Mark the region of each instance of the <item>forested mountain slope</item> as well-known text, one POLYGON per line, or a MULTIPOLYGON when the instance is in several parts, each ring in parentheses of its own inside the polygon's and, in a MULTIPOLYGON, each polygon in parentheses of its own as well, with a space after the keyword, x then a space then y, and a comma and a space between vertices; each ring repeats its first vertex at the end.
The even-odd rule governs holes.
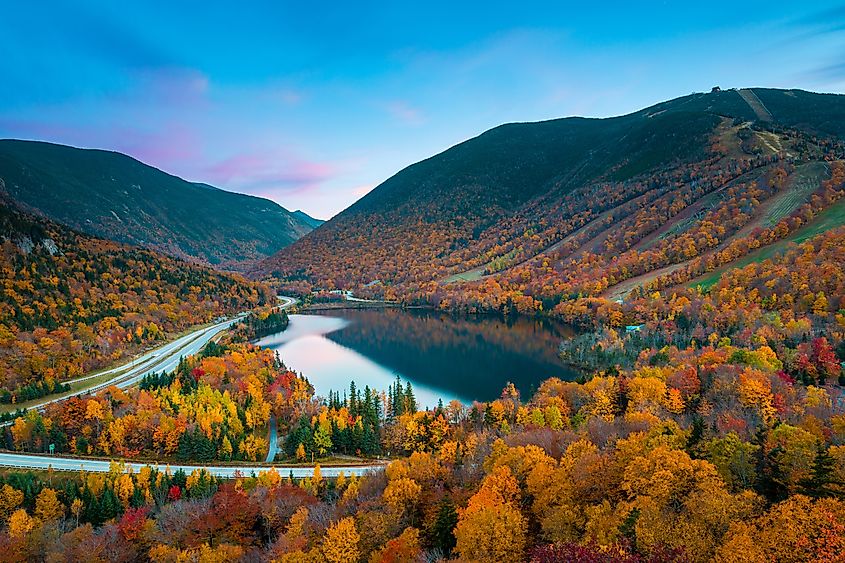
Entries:
POLYGON ((675 271, 683 265, 689 280, 748 252, 743 243, 766 235, 751 246, 783 239, 834 202, 841 148, 845 97, 792 90, 757 89, 716 91, 674 99, 626 116, 604 119, 568 118, 544 122, 503 125, 403 170, 317 230, 260 264, 255 275, 276 277, 289 290, 306 291, 314 286, 351 288, 373 296, 427 301, 444 306, 550 308, 576 295, 610 295, 612 287, 632 279, 645 285, 661 275, 674 274, 674 283, 685 281, 675 271), (745 98, 754 95, 765 107, 766 122, 745 98))
POLYGON ((12 199, 52 219, 92 235, 155 249, 177 257, 203 262, 225 268, 240 268, 244 263, 268 256, 312 230, 311 224, 269 200, 226 191, 202 184, 188 182, 116 152, 87 150, 41 142, 0 140, 0 178, 5 182, 5 191, 12 199))
POLYGON ((109 363, 195 324, 208 322, 221 315, 246 310, 272 298, 267 287, 151 251, 91 237, 22 211, 5 198, 0 197, 0 362, 0 399, 7 402, 23 391, 26 396, 49 393, 55 384, 109 363))

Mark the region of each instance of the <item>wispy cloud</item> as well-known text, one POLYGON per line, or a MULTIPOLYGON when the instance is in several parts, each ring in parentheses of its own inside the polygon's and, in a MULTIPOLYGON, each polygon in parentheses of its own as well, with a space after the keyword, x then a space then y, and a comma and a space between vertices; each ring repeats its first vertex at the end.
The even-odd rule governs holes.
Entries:
POLYGON ((193 104, 204 99, 209 90, 210 80, 206 74, 196 69, 176 67, 164 67, 153 69, 144 69, 138 72, 137 76, 140 84, 138 89, 148 101, 170 105, 176 105, 193 104))
POLYGON ((822 85, 841 84, 845 79, 845 63, 841 62, 818 66, 810 69, 801 74, 801 78, 810 80, 818 84, 822 85))
POLYGON ((334 175, 334 168, 330 164, 305 160, 298 157, 287 151, 259 151, 235 155, 225 159, 207 168, 203 174, 210 182, 221 187, 231 188, 267 197, 306 192, 315 189, 334 175))
POLYGON ((292 88, 283 88, 278 91, 278 98, 284 103, 288 105, 295 105, 300 103, 304 97, 302 92, 292 88))
POLYGON ((184 168, 184 162, 191 162, 203 157, 202 138, 196 131, 182 123, 174 122, 168 122, 159 126, 153 131, 144 131, 133 128, 113 128, 103 133, 108 147, 114 150, 128 154, 143 162, 162 167, 165 171, 173 173, 174 169, 184 168))
POLYGON ((827 32, 842 31, 845 27, 845 5, 835 7, 815 12, 808 15, 798 18, 793 21, 793 25, 813 27, 818 31, 827 32))
POLYGON ((386 104, 386 109, 390 115, 400 122, 407 125, 417 126, 422 124, 425 122, 425 118, 422 112, 418 109, 403 101, 394 101, 386 104))
POLYGON ((172 66, 181 64, 173 54, 163 49, 160 43, 152 40, 148 34, 140 33, 119 19, 106 16, 104 11, 96 9, 85 9, 83 4, 78 3, 73 6, 76 16, 74 25, 57 25, 55 31, 67 36, 72 43, 89 52, 92 56, 110 61, 124 68, 145 69, 172 66))
POLYGON ((377 184, 364 184, 366 185, 361 185, 354 188, 350 190, 353 195, 357 198, 362 197, 371 191, 375 188, 377 184))

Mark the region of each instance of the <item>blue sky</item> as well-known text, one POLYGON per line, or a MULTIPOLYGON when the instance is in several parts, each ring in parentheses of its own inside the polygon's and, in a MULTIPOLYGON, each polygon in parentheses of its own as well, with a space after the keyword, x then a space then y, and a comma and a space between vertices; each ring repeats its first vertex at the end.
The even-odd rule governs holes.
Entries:
POLYGON ((171 2, 55 1, 6 3, 0 23, 0 137, 38 139, 80 146, 118 150, 184 178, 273 199, 289 209, 300 208, 323 219, 335 214, 400 169, 503 122, 539 120, 572 115, 603 116, 623 114, 663 100, 713 87, 760 86, 799 88, 829 92, 845 92, 845 6, 835 2, 722 1, 692 2, 392 2, 307 3, 301 2, 171 2))

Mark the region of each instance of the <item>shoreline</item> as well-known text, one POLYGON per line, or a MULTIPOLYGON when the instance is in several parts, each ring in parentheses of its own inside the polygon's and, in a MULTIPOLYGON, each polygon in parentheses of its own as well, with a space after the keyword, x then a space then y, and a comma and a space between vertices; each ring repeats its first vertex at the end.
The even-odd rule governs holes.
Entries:
POLYGON ((313 303, 300 307, 297 311, 303 313, 313 311, 343 310, 360 309, 415 309, 420 310, 425 309, 432 310, 436 310, 435 308, 423 305, 407 305, 396 302, 374 301, 343 301, 345 302, 313 303))

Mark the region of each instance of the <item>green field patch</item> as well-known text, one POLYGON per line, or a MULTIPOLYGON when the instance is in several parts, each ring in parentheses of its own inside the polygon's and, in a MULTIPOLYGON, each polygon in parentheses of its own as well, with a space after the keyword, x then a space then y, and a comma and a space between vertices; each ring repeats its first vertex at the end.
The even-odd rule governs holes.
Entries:
POLYGON ((708 290, 718 282, 724 272, 736 268, 740 268, 752 263, 760 263, 784 252, 793 244, 800 244, 822 233, 845 224, 845 200, 840 200, 822 212, 810 223, 785 239, 754 251, 742 258, 730 264, 723 266, 688 283, 689 287, 700 287, 704 290, 708 290))

